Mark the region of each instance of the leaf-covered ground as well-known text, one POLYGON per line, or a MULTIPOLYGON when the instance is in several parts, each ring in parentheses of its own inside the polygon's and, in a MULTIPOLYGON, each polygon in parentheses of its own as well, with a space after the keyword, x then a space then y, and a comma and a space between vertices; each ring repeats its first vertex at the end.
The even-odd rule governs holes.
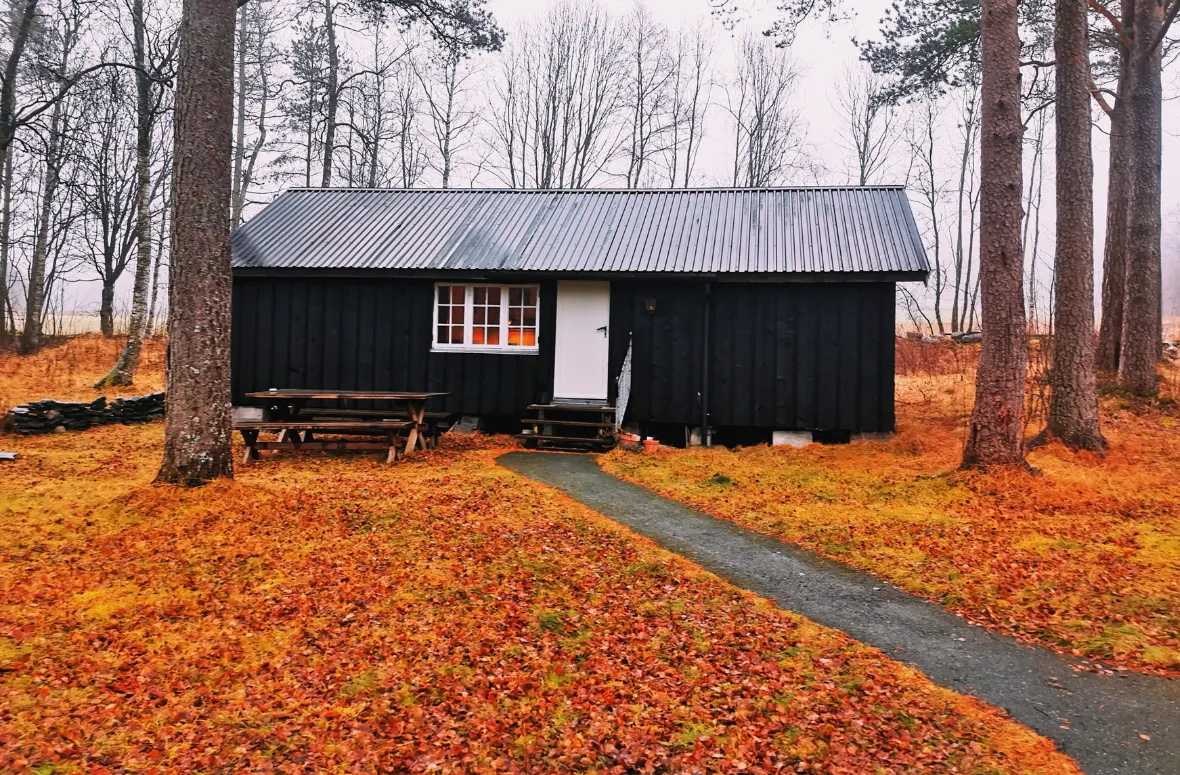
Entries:
POLYGON ((608 471, 719 516, 869 571, 983 624, 1071 655, 1102 659, 1114 666, 1180 677, 1180 415, 1172 398, 1180 377, 1175 367, 1166 370, 1165 398, 1150 404, 1109 395, 1102 402, 1103 429, 1112 447, 1104 459, 1087 453, 1075 454, 1055 443, 1028 456, 1040 474, 979 475, 957 473, 971 401, 970 364, 950 361, 930 375, 899 377, 898 433, 887 443, 777 448, 666 450, 652 457, 616 451, 602 461, 608 471))
POLYGON ((437 452, 390 468, 366 456, 273 458, 247 468, 236 481, 190 490, 151 486, 163 431, 157 425, 0 440, 22 454, 0 477, 0 772, 574 772, 1077 773, 1076 767, 1047 742, 988 706, 944 690, 877 652, 730 587, 566 498, 494 465, 495 450, 454 440, 437 452))

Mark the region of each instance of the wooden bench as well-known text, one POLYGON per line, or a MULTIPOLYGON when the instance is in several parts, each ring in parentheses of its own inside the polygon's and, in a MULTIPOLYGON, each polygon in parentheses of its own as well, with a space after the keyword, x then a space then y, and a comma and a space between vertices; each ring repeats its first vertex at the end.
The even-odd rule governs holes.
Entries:
MULTIPOLYGON (((313 418, 317 421, 360 418, 379 418, 383 420, 410 420, 407 412, 403 410, 341 409, 310 407, 303 409, 302 416, 313 418)), ((443 412, 425 412, 423 417, 425 421, 419 429, 423 436, 428 439, 429 444, 432 448, 437 444, 440 422, 452 417, 453 413, 443 412)))
POLYGON ((387 463, 395 463, 399 454, 399 446, 405 447, 410 432, 419 427, 414 421, 291 420, 287 421, 238 421, 233 424, 233 428, 241 433, 246 449, 242 463, 260 459, 260 450, 301 450, 387 450, 387 463), (385 437, 381 440, 320 440, 313 437, 315 433, 385 437), (264 432, 276 432, 281 435, 277 441, 259 441, 258 436, 264 432))

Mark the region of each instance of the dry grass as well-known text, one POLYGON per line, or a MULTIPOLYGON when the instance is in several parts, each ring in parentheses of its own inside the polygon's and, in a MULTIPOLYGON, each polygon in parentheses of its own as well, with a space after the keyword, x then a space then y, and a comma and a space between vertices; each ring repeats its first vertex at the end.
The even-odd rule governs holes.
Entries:
MULTIPOLYGON (((1165 368, 1163 398, 1148 402, 1112 394, 1102 398, 1103 429, 1112 445, 1106 457, 1071 452, 1057 443, 1034 452, 1028 458, 1041 474, 957 474, 973 399, 974 354, 969 347, 899 344, 898 431, 890 442, 829 446, 665 451, 652 457, 616 452, 604 458, 607 470, 722 517, 861 568, 990 627, 1073 655, 1103 659, 1115 666, 1180 676, 1180 420, 1175 401, 1180 380, 1174 367, 1165 368)), ((1040 430, 1034 415, 1028 434, 1040 430)))
MULTIPOLYGON (((494 465, 495 451, 456 444, 392 468, 365 456, 271 457, 240 472, 237 480, 193 490, 149 486, 159 458, 162 428, 157 424, 5 440, 21 454, 0 483, 0 772, 667 772, 802 771, 833 773, 1078 773, 1077 767, 1042 738, 985 705, 933 686, 923 676, 841 635, 737 590, 566 498, 494 465)), ((2 386, 16 400, 77 389, 101 373, 107 352, 87 366, 76 343, 65 353, 44 353, 33 367, 0 360, 0 375, 19 375, 20 383, 2 386)))
MULTIPOLYGON (((58 345, 46 348, 33 356, 23 357, 0 354, 0 412, 6 412, 12 406, 43 398, 51 398, 68 401, 90 401, 101 394, 93 390, 92 385, 105 374, 116 361, 126 342, 126 337, 105 338, 95 333, 68 339, 58 345)), ((139 372, 134 386, 114 390, 108 389, 101 393, 109 398, 146 394, 164 389, 164 374, 165 345, 163 338, 152 338, 145 343, 139 372)))

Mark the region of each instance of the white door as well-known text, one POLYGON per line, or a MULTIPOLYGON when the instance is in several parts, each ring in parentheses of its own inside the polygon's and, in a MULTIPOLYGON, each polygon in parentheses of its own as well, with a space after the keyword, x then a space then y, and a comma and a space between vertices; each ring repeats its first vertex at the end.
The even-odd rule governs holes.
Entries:
POLYGON ((609 337, 610 285, 606 282, 559 282, 557 293, 554 393, 555 400, 568 399, 605 402, 607 398, 609 337))

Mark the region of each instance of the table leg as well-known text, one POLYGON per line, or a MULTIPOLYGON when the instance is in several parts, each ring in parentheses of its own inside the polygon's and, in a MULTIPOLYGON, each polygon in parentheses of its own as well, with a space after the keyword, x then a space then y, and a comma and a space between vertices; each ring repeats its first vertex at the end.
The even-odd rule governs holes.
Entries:
POLYGON ((408 403, 408 410, 411 417, 415 424, 414 432, 415 438, 423 451, 428 449, 427 439, 425 434, 419 432, 418 428, 425 422, 426 402, 412 401, 408 403))
POLYGON ((242 437, 246 447, 242 462, 243 464, 247 464, 252 460, 256 460, 261 457, 255 447, 259 432, 255 431, 241 430, 242 437))
POLYGON ((413 455, 418 444, 419 435, 417 414, 415 402, 407 402, 407 413, 414 424, 408 432, 404 455, 408 457, 413 455))
POLYGON ((392 432, 388 434, 389 446, 386 463, 388 464, 392 464, 396 462, 398 457, 397 445, 398 439, 398 434, 392 432))

